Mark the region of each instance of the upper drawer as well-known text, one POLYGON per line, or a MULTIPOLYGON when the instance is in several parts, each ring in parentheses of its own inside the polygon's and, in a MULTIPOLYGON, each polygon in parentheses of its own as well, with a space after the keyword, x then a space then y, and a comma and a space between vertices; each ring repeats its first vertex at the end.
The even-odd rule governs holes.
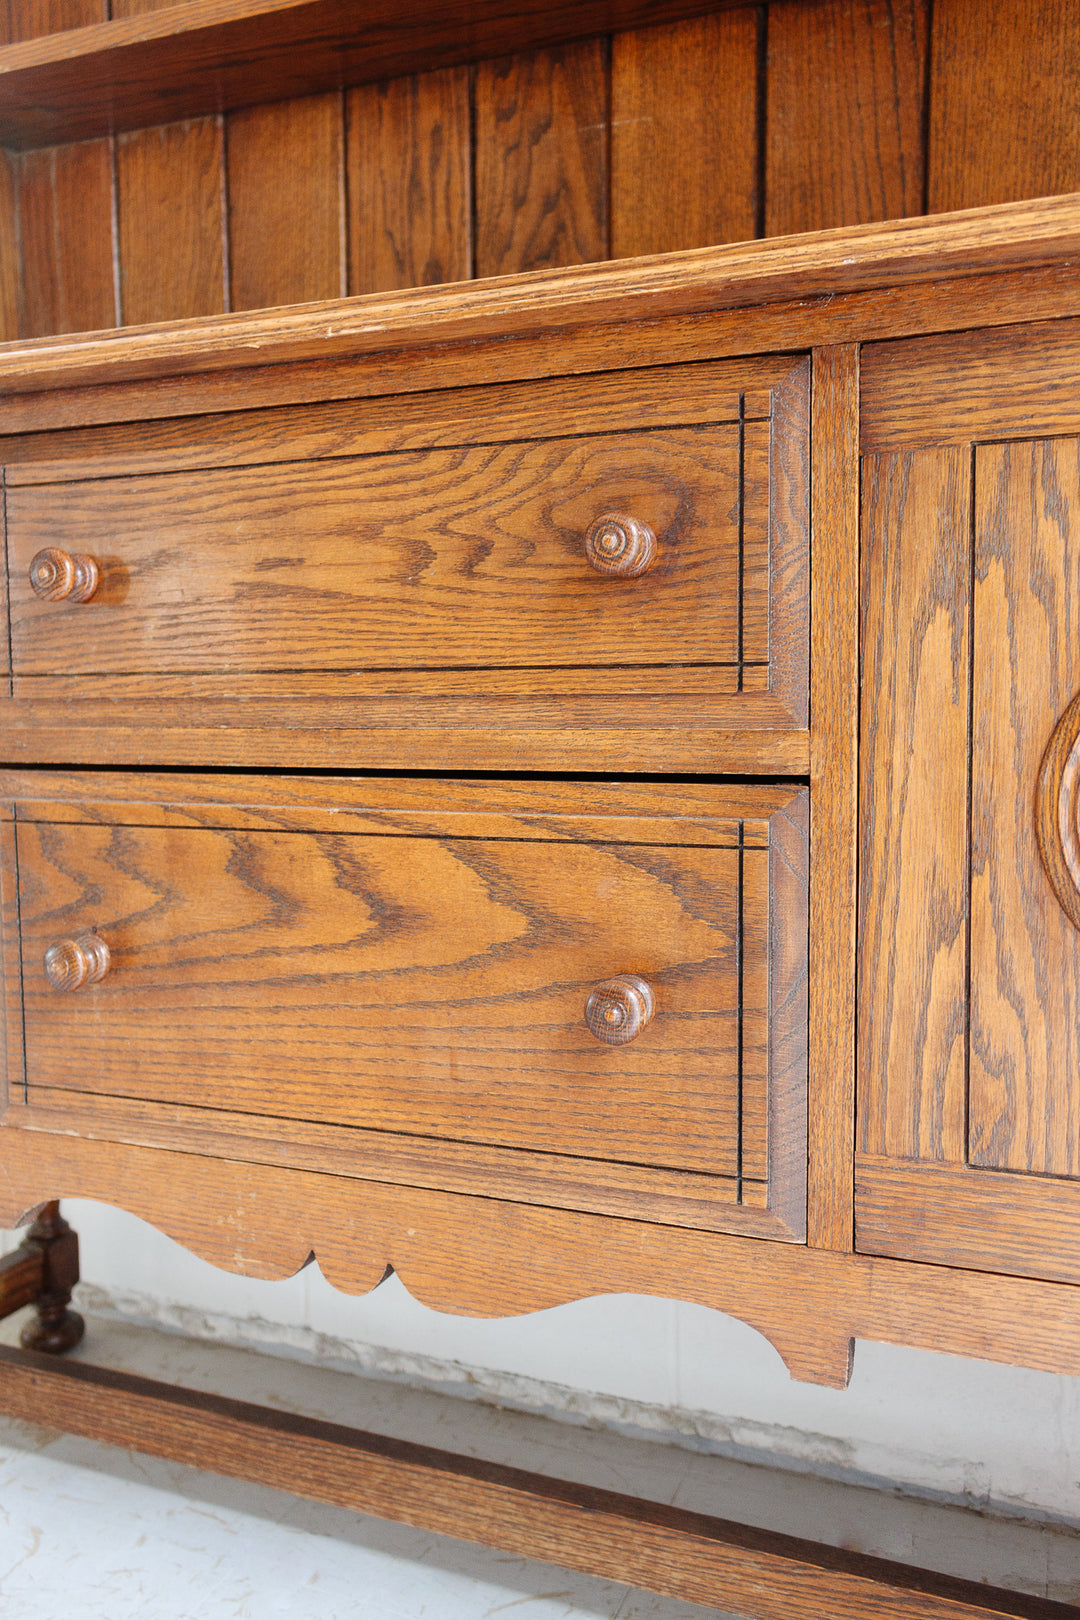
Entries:
POLYGON ((711 665, 720 691, 741 696, 748 714, 770 694, 784 702, 792 725, 806 718, 806 417, 790 403, 805 394, 805 364, 756 363, 699 365, 589 379, 587 401, 579 379, 529 388, 468 390, 428 402, 369 401, 331 435, 307 411, 258 413, 263 424, 206 423, 175 437, 171 457, 151 440, 141 458, 137 434, 83 435, 66 463, 13 467, 7 505, 13 669, 17 676, 404 671, 581 670, 580 692, 594 691, 589 672, 623 668, 664 669, 711 665), (590 526, 608 514, 631 519, 656 537, 648 571, 604 573, 587 541, 590 526), (49 549, 95 562, 100 577, 90 599, 40 600, 29 582, 34 557, 49 549))

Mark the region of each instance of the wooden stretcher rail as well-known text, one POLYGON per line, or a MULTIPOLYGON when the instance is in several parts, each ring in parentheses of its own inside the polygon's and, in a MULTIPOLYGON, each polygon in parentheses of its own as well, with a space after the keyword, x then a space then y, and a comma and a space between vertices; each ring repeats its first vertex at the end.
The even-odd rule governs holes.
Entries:
POLYGON ((1076 1609, 803 1540, 419 1445, 80 1363, 59 1364, 41 1355, 0 1347, 0 1412, 23 1421, 62 1428, 65 1432, 179 1461, 233 1478, 258 1482, 316 1500, 473 1541, 744 1615, 749 1620, 803 1620, 807 1617, 943 1620, 1066 1620, 1076 1609))

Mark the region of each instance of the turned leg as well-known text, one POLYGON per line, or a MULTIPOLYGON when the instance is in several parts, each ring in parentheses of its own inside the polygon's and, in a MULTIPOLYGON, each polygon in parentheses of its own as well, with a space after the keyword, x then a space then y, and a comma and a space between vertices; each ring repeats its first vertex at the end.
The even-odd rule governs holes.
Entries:
POLYGON ((24 1327, 20 1336, 23 1347, 56 1355, 75 1347, 84 1335, 84 1319, 69 1308, 72 1292, 79 1278, 78 1237, 60 1213, 59 1202, 50 1202, 43 1207, 19 1249, 0 1263, 0 1316, 5 1316, 31 1302, 36 1306, 36 1316, 24 1327))

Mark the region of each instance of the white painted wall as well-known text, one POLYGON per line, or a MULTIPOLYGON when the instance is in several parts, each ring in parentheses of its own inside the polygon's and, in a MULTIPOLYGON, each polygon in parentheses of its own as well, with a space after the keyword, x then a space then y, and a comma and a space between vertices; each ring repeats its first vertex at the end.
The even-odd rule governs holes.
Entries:
POLYGON ((774 1349, 748 1326, 700 1307, 631 1296, 586 1300, 528 1317, 481 1321, 436 1314, 413 1301, 396 1277, 362 1299, 332 1291, 314 1266, 283 1283, 255 1282, 215 1270, 120 1210, 72 1200, 63 1206, 81 1238, 85 1302, 98 1312, 115 1313, 239 1345, 258 1345, 515 1407, 633 1432, 646 1431, 699 1448, 860 1482, 869 1478, 942 1499, 1080 1524, 1080 1380, 876 1344, 858 1344, 853 1382, 845 1393, 792 1382, 774 1349))

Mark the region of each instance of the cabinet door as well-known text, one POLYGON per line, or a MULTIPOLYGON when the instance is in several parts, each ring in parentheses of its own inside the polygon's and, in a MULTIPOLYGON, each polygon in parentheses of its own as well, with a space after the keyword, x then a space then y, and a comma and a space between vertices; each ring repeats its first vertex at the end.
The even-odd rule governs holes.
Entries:
POLYGON ((1080 1280, 1080 829, 1076 816, 1080 745, 1080 332, 1072 321, 1049 326, 872 347, 864 363, 863 648, 861 792, 859 1248, 870 1251, 1069 1280, 1080 1280))

